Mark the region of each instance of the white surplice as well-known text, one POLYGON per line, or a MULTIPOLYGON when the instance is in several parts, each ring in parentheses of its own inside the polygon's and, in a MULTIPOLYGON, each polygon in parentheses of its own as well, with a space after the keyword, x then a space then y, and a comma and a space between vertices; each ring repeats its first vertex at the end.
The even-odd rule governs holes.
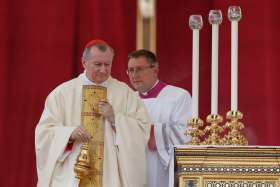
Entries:
MULTIPOLYGON (((145 149, 149 136, 149 131, 151 122, 149 118, 146 110, 139 96, 124 83, 110 77, 102 86, 107 87, 107 96, 108 102, 112 105, 115 115, 115 124, 116 134, 112 129, 111 124, 105 119, 103 175, 103 187, 142 187, 146 186, 146 164, 145 149)), ((72 131, 81 124, 81 113, 82 85, 87 85, 92 84, 86 77, 85 72, 78 77, 60 85, 50 93, 46 100, 44 111, 38 124, 35 131, 36 164, 37 168, 38 180, 37 187, 77 187, 79 182, 74 176, 74 165, 80 150, 81 143, 74 143, 73 147, 71 151, 65 151, 72 131)))
MULTIPOLYGON (((179 145, 183 144, 189 140, 189 137, 183 134, 187 131, 187 120, 191 118, 191 106, 192 102, 190 94, 185 90, 174 86, 168 85, 163 86, 159 90, 157 85, 150 91, 154 92, 152 96, 149 96, 149 92, 145 97, 141 97, 144 102, 152 119, 154 126, 155 137, 157 150, 153 151, 147 149, 147 173, 148 187, 167 187, 169 179, 169 167, 171 162, 173 162, 171 156, 173 151, 174 145, 179 145)), ((160 80, 157 84, 163 84, 160 80)))

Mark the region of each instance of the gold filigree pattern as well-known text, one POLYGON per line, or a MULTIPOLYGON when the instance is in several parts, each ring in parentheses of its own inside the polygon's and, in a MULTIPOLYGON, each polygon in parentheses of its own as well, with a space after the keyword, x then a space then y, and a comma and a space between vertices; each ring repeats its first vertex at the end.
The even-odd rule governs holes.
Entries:
POLYGON ((212 146, 214 145, 202 146, 186 145, 186 146, 175 147, 175 153, 177 173, 179 178, 179 187, 276 187, 280 186, 280 168, 279 164, 280 152, 280 147, 264 146, 212 146))
POLYGON ((80 179, 79 187, 102 187, 103 169, 104 144, 104 121, 99 112, 98 105, 100 101, 107 101, 107 89, 104 87, 89 85, 83 86, 82 99, 82 105, 81 120, 82 124, 87 131, 91 134, 93 138, 89 142, 84 144, 81 148, 81 152, 77 159, 76 168, 79 168, 84 163, 80 162, 85 158, 87 158, 90 166, 83 166, 85 170, 88 169, 88 172, 83 170, 81 171, 88 175, 80 175, 76 173, 76 177, 80 179))
POLYGON ((217 114, 212 114, 207 116, 206 122, 211 124, 212 125, 208 126, 204 129, 205 133, 209 133, 209 134, 208 138, 201 144, 212 145, 221 145, 222 143, 220 135, 221 132, 223 132, 223 128, 218 124, 221 123, 223 121, 223 117, 217 114))
POLYGON ((188 143, 187 141, 186 144, 191 145, 197 145, 201 144, 201 140, 200 137, 204 135, 203 131, 199 129, 199 128, 203 126, 203 121, 201 119, 197 118, 193 118, 188 121, 188 125, 190 126, 190 129, 184 134, 191 137, 191 139, 188 143))
POLYGON ((224 124, 224 129, 227 129, 228 127, 229 131, 228 134, 224 136, 224 137, 222 140, 223 144, 228 145, 248 145, 248 142, 244 135, 241 134, 241 130, 244 128, 244 124, 238 120, 242 119, 243 115, 241 112, 237 111, 229 111, 227 114, 227 119, 231 121, 226 122, 225 126, 224 124))

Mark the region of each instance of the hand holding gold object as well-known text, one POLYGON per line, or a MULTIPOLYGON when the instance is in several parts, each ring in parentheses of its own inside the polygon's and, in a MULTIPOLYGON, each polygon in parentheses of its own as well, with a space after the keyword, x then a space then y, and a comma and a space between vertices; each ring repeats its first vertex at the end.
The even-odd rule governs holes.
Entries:
POLYGON ((90 166, 90 162, 89 147, 89 143, 85 143, 81 146, 81 150, 79 156, 77 157, 77 161, 74 168, 75 176, 75 177, 79 179, 83 179, 89 176, 90 174, 91 167, 90 166))
POLYGON ((83 126, 79 126, 75 129, 74 129, 70 137, 71 142, 72 141, 85 142, 89 141, 92 137, 85 129, 83 126))
MULTIPOLYGON (((90 184, 94 183, 94 186, 102 186, 103 170, 103 153, 104 145, 104 121, 102 118, 103 112, 104 112, 102 107, 99 107, 99 104, 104 105, 106 110, 108 105, 111 106, 107 101, 107 88, 93 85, 83 85, 82 97, 81 120, 82 125, 86 132, 93 136, 90 140, 86 142, 81 146, 81 150, 76 162, 74 170, 77 178, 81 179, 79 187, 84 187, 90 184)), ((83 134, 80 130, 77 135, 82 136, 83 134)))
POLYGON ((115 122, 115 117, 113 109, 111 104, 110 104, 106 101, 100 101, 98 105, 99 109, 99 113, 106 119, 110 122, 114 124, 115 122))

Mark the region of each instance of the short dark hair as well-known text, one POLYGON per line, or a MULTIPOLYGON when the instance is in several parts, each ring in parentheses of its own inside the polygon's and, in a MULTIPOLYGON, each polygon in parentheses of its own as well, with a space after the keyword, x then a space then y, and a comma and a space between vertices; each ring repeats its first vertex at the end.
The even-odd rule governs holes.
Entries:
POLYGON ((144 49, 138 49, 140 50, 136 50, 130 53, 129 52, 128 59, 141 57, 145 57, 149 63, 150 65, 154 65, 158 64, 157 58, 155 54, 152 52, 148 50, 144 49))

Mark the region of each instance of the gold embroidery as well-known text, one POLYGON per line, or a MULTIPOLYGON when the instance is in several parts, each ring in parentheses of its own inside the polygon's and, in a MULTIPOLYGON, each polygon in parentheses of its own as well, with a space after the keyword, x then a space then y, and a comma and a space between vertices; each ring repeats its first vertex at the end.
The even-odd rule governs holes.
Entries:
MULTIPOLYGON (((83 86, 82 99, 82 107, 81 118, 82 124, 85 128, 92 136, 92 140, 88 142, 89 167, 90 167, 89 171, 89 175, 80 179, 79 187, 102 187, 103 168, 104 144, 104 121, 100 114, 98 109, 98 105, 99 101, 107 101, 107 89, 104 87, 90 85, 83 86)), ((77 164, 79 168, 79 161, 84 159, 79 157, 85 156, 80 154, 77 159, 77 163, 74 169, 76 169, 77 164)))

